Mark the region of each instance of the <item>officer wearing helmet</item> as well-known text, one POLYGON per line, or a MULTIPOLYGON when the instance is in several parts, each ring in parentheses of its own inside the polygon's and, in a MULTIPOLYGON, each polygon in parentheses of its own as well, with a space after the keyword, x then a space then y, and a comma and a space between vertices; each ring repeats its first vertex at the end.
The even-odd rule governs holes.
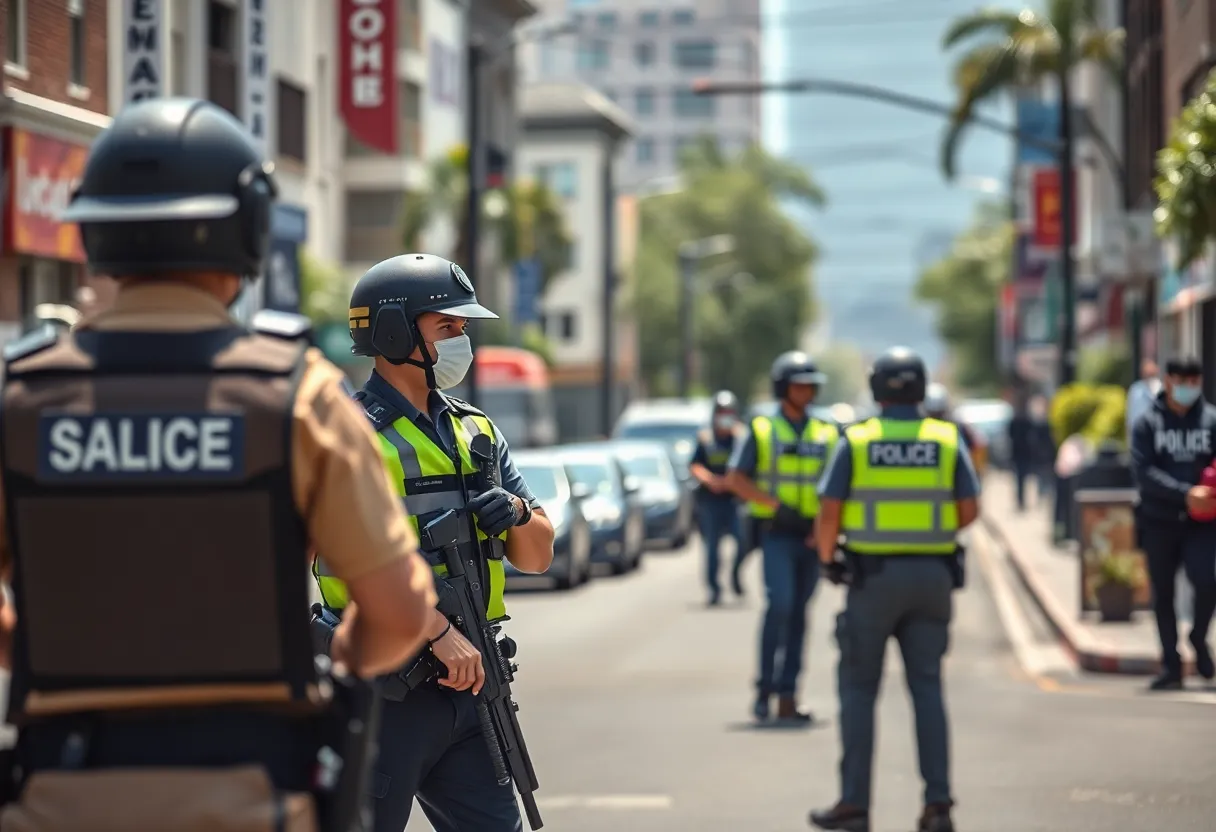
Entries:
POLYGON ((767 602, 760 638, 759 673, 753 715, 758 720, 768 720, 772 696, 778 697, 778 720, 800 724, 810 723, 812 716, 796 709, 796 686, 802 666, 806 628, 806 610, 818 580, 819 562, 815 554, 813 532, 820 507, 816 487, 825 462, 839 437, 837 425, 814 418, 809 409, 826 377, 807 354, 794 350, 778 356, 771 368, 772 392, 779 405, 777 412, 753 418, 729 465, 728 481, 734 493, 747 502, 762 553, 767 602))
POLYGON ((841 796, 834 808, 811 814, 811 822, 820 829, 869 832, 875 710, 888 638, 898 640, 914 708, 919 760, 926 791, 918 832, 952 832, 948 732, 941 683, 941 665, 948 646, 953 590, 963 585, 956 534, 978 518, 979 483, 956 425, 920 415, 926 389, 926 369, 920 357, 905 347, 886 351, 873 365, 869 384, 880 415, 846 428, 820 483, 819 556, 831 580, 845 581, 846 566, 835 558, 840 534, 849 557, 847 605, 837 618, 836 634, 840 653, 837 672, 841 707, 841 796))
POLYGON ((726 479, 727 466, 740 428, 739 400, 732 392, 723 390, 714 395, 710 427, 700 433, 689 470, 698 483, 696 495, 699 529, 706 555, 706 578, 709 591, 709 605, 714 606, 720 602, 720 549, 723 538, 732 537, 736 540, 732 577, 732 588, 737 596, 743 596, 740 571, 745 552, 739 541, 736 501, 726 479))
MULTIPOLYGON (((423 524, 448 510, 463 511, 476 535, 476 557, 489 621, 505 618, 503 558, 523 573, 544 573, 553 558, 554 528, 512 461, 506 441, 484 412, 441 391, 460 384, 475 360, 466 327, 470 320, 498 318, 479 303, 470 280, 458 265, 436 255, 413 253, 390 258, 372 267, 353 287, 349 315, 354 354, 374 357, 376 367, 356 397, 379 436, 383 462, 415 524, 423 524), (487 460, 474 453, 475 438, 487 436, 494 451, 487 460)), ((513 832, 522 826, 513 788, 497 782, 474 698, 486 682, 481 655, 446 615, 434 608, 428 625, 426 654, 405 663, 396 676, 403 684, 387 686, 383 712, 374 792, 376 832, 400 832, 407 823, 415 796, 437 832, 513 832), (447 672, 441 676, 424 673, 433 657, 447 672)), ((325 606, 341 615, 347 597, 342 581, 329 575, 323 552, 314 569, 325 606)), ((426 552, 438 575, 446 575, 441 552, 426 552)))
POLYGON ((969 453, 978 474, 982 474, 986 457, 986 448, 984 444, 970 427, 952 416, 952 404, 950 394, 944 384, 934 382, 928 385, 922 409, 927 416, 954 424, 959 430, 960 439, 969 453))
POLYGON ((334 634, 332 656, 368 676, 393 668, 420 647, 436 597, 431 574, 380 466, 374 433, 341 388, 342 373, 307 345, 307 319, 279 314, 241 327, 228 313, 244 282, 263 267, 275 188, 271 170, 242 124, 215 103, 188 99, 157 99, 129 105, 96 140, 64 220, 79 223, 90 270, 118 281, 114 303, 71 328, 37 331, 6 347, 0 475, 5 493, 0 562, 16 603, 3 609, 3 664, 12 668, 8 721, 22 727, 15 760, 22 797, 0 813, 0 827, 44 830, 186 828, 227 823, 213 811, 283 817, 291 827, 352 830, 365 787, 357 776, 371 752, 352 729, 375 717, 372 707, 341 717, 345 691, 370 704, 342 673, 325 678, 309 631, 309 549, 322 549, 357 610, 334 634), (333 779, 347 782, 344 798, 332 791, 333 779), (208 806, 207 820, 189 813, 208 806))

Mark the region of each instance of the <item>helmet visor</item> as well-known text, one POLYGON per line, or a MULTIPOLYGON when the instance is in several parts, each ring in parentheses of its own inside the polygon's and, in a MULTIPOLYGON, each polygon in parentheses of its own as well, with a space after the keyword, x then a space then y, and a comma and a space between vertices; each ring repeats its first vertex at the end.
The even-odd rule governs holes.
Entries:
POLYGON ((74 200, 60 216, 60 221, 74 223, 126 222, 151 222, 158 221, 223 219, 234 215, 240 206, 236 196, 228 194, 179 195, 80 197, 74 200))
POLYGON ((497 319, 501 317, 474 301, 467 303, 460 303, 426 310, 467 319, 497 319))
POLYGON ((791 374, 788 378, 788 383, 800 384, 821 385, 826 382, 827 378, 824 373, 817 371, 802 371, 791 374))

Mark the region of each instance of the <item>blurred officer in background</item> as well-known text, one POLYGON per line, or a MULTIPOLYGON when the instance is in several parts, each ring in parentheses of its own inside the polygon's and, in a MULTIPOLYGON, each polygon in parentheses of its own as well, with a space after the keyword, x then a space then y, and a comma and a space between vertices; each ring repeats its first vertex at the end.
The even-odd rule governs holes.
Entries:
POLYGON ((948 389, 941 383, 930 383, 927 388, 922 410, 926 416, 953 424, 958 428, 961 440, 971 457, 977 473, 982 475, 986 467, 987 459, 987 451, 986 444, 981 436, 969 426, 953 417, 953 406, 948 389))
POLYGON ((740 427, 739 403, 734 394, 728 391, 719 391, 714 397, 710 428, 700 433, 689 471, 699 484, 696 493, 699 528, 706 555, 706 574, 710 606, 717 605, 720 600, 720 549, 723 538, 730 536, 735 541, 734 562, 732 568, 732 588, 737 596, 743 596, 740 570, 745 553, 740 542, 737 503, 727 483, 726 476, 727 467, 740 427))
MULTIPOLYGON (((276 191, 269 166, 240 122, 214 103, 184 99, 156 99, 128 106, 93 144, 85 172, 63 219, 79 223, 90 271, 118 279, 113 306, 81 321, 76 329, 37 331, 5 348, 3 471, 9 533, 0 536, 0 564, 13 585, 16 611, 6 607, 4 665, 12 668, 9 718, 21 726, 16 758, 25 794, 0 817, 2 828, 43 830, 182 829, 225 824, 224 812, 287 813, 290 828, 313 828, 319 805, 323 830, 351 828, 325 812, 318 778, 339 745, 317 727, 332 707, 320 683, 308 623, 308 550, 321 548, 348 588, 353 610, 334 637, 333 657, 364 674, 394 667, 419 647, 436 595, 399 502, 381 473, 374 434, 341 388, 342 373, 307 345, 307 319, 281 314, 264 317, 247 330, 228 316, 245 278, 261 272, 276 191)), ((346 756, 339 764, 353 770, 360 761, 346 756)))
POLYGON ((832 580, 843 580, 844 565, 836 557, 839 534, 845 534, 851 581, 845 608, 838 616, 836 636, 839 644, 838 687, 841 703, 841 801, 830 810, 812 813, 811 822, 821 829, 869 832, 875 712, 888 639, 893 636, 900 646, 913 705, 925 805, 918 832, 952 832, 948 732, 940 668, 948 646, 953 590, 962 586, 962 565, 955 535, 978 517, 979 483, 957 426, 920 415, 927 375, 922 359, 907 348, 892 348, 876 360, 870 378, 871 393, 881 409, 879 416, 849 427, 838 444, 820 484, 821 512, 817 531, 819 556, 832 580))
POLYGON ((1137 531, 1147 559, 1162 654, 1162 673, 1150 684, 1150 690, 1175 690, 1182 687, 1182 666, 1177 647, 1176 584, 1178 569, 1183 568, 1194 589, 1193 621, 1189 639, 1196 653, 1196 670, 1209 681, 1216 673, 1206 638, 1216 604, 1216 522, 1216 491, 1200 482, 1204 470, 1216 455, 1216 408, 1202 399, 1203 367, 1197 357, 1183 357, 1166 362, 1164 387, 1151 410, 1144 413, 1133 427, 1131 454, 1140 497, 1136 510, 1137 531))
POLYGON ((769 719, 771 696, 778 696, 778 719, 799 723, 810 723, 812 716, 796 709, 796 687, 802 665, 806 625, 806 611, 818 578, 819 566, 810 537, 820 508, 816 488, 821 471, 838 438, 837 425, 814 418, 809 410, 825 377, 807 354, 795 351, 782 354, 773 363, 770 376, 774 398, 779 402, 779 410, 772 416, 756 416, 729 463, 728 483, 736 495, 749 502, 750 513, 756 524, 762 553, 767 600, 760 641, 759 675, 753 713, 757 720, 769 719))
MULTIPOLYGON (((407 253, 374 265, 356 284, 349 304, 353 354, 375 357, 375 368, 357 398, 379 435, 382 460, 416 527, 450 510, 463 510, 470 518, 468 539, 461 543, 477 563, 486 596, 486 618, 492 622, 506 617, 504 557, 523 573, 543 573, 552 562, 554 529, 510 457, 507 443, 492 421, 474 406, 439 391, 458 385, 474 365, 474 352, 465 329, 469 319, 494 319, 498 316, 478 303, 472 284, 458 265, 436 255, 407 253), (492 460, 481 459, 471 450, 475 437, 487 435, 493 446, 492 460)), ((430 656, 421 655, 405 663, 386 684, 374 793, 376 832, 402 832, 416 796, 431 824, 440 832, 513 832, 522 826, 513 786, 498 783, 478 718, 475 697, 486 681, 481 655, 446 615, 434 608, 428 626, 428 651, 447 671, 441 678, 427 672, 430 656)), ((342 615, 348 596, 343 582, 330 575, 324 551, 315 571, 325 607, 342 615)), ((446 569, 441 552, 424 552, 435 569, 441 600, 446 569)))

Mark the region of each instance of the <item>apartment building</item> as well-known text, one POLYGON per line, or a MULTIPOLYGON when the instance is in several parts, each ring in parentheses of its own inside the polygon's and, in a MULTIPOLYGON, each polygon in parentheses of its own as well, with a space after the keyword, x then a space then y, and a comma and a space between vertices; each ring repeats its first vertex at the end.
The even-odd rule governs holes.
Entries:
POLYGON ((0 97, 0 134, 4 143, 5 215, 0 262, 0 342, 7 341, 32 324, 35 307, 43 303, 72 303, 89 293, 79 291, 91 283, 83 266, 85 258, 77 231, 57 221, 84 169, 89 146, 94 136, 108 125, 107 8, 105 0, 0 0, 0 31, 4 44, 4 82, 0 97))
POLYGON ((677 168, 680 151, 704 132, 715 135, 726 149, 735 149, 760 140, 760 103, 757 97, 701 97, 694 94, 691 83, 697 79, 761 81, 761 0, 535 0, 541 10, 537 26, 538 35, 521 49, 521 63, 528 83, 576 79, 595 88, 629 114, 638 129, 621 160, 620 185, 628 191, 644 187, 648 182, 671 175, 677 168), (540 27, 562 25, 563 29, 545 34, 540 27))

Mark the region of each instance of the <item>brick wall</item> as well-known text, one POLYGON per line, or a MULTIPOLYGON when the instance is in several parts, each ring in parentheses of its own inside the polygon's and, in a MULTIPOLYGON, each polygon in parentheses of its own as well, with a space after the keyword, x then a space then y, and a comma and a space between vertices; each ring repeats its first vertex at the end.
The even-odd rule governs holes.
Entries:
MULTIPOLYGON (((7 86, 63 103, 75 105, 101 113, 108 113, 106 40, 108 7, 106 0, 84 0, 86 52, 85 83, 88 94, 79 96, 69 94, 70 58, 70 27, 66 0, 23 0, 27 13, 26 61, 27 79, 6 73, 7 86)), ((21 0, 0 0, 0 32, 5 55, 10 33, 3 31, 7 24, 8 5, 21 0)))

